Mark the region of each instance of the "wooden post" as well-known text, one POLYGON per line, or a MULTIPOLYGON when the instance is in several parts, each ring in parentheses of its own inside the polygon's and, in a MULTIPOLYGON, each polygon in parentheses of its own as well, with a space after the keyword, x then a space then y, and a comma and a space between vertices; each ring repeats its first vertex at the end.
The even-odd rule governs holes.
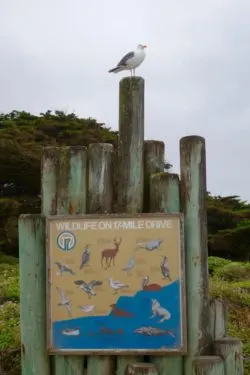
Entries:
MULTIPOLYGON (((177 174, 164 173, 158 173, 151 176, 150 187, 150 212, 163 212, 167 213, 180 212, 180 185, 179 178, 177 174)), ((164 357, 156 356, 151 358, 151 360, 157 367, 159 375, 182 375, 183 371, 183 360, 182 356, 178 356, 164 357)))
POLYGON ((209 310, 210 332, 212 339, 212 341, 219 339, 226 336, 227 332, 227 307, 225 306, 225 302, 222 301, 217 299, 214 299, 210 300, 209 310))
POLYGON ((193 371, 189 374, 198 375, 225 375, 224 370, 224 366, 222 358, 219 356, 203 356, 195 358, 193 365, 193 371))
MULTIPOLYGON (((123 212, 134 214, 142 211, 143 207, 143 182, 144 178, 143 167, 144 122, 144 80, 140 77, 135 77, 131 82, 131 78, 125 78, 120 81, 119 110, 120 115, 119 122, 119 135, 120 133, 118 156, 118 165, 119 169, 118 180, 118 212, 125 213, 123 212)), ((139 356, 119 356, 117 359, 117 370, 116 375, 124 375, 127 366, 136 362, 141 362, 143 357, 139 356)))
MULTIPOLYGON (((89 159, 88 176, 89 185, 88 188, 88 213, 110 213, 112 210, 112 200, 113 196, 112 191, 112 159, 113 147, 111 144, 97 143, 89 146, 88 161, 89 159)), ((87 364, 87 375, 114 375, 115 367, 115 358, 111 356, 89 356, 87 364)))
POLYGON ((184 213, 185 245, 186 261, 186 271, 187 311, 188 347, 188 354, 185 358, 185 375, 191 374, 192 368, 192 363, 194 356, 203 355, 211 343, 209 329, 208 276, 207 234, 206 192, 206 166, 205 143, 205 139, 197 136, 189 136, 181 139, 180 144, 181 185, 181 202, 184 213))
MULTIPOLYGON (((42 161, 42 205, 44 214, 84 214, 86 210, 87 178, 87 158, 86 147, 64 147, 56 148, 50 147, 44 149, 42 161), (45 177, 50 165, 50 178, 45 177)), ((55 375, 82 375, 84 370, 84 357, 76 356, 70 356, 56 355, 54 358, 54 369, 55 375)))
POLYGON ((20 308, 21 330, 22 375, 31 375, 38 374, 49 375, 50 369, 49 362, 49 357, 47 353, 46 334, 47 329, 46 312, 46 262, 45 239, 45 218, 39 215, 21 215, 19 219, 19 251, 20 273, 20 308))
POLYGON ((119 102, 119 134, 118 157, 118 212, 129 212, 134 213, 142 211, 143 201, 143 154, 144 132, 144 80, 140 77, 136 77, 131 80, 128 76, 120 81, 119 102))
POLYGON ((242 348, 242 344, 240 340, 236 338, 228 337, 226 337, 215 341, 214 346, 214 352, 215 354, 220 356, 224 359, 225 371, 225 375, 243 375, 244 371, 243 369, 242 348))
POLYGON ((152 140, 144 141, 144 203, 143 212, 149 212, 149 207, 150 185, 150 176, 155 173, 164 172, 164 157, 165 147, 164 142, 160 141, 152 140))
POLYGON ((142 374, 149 375, 159 375, 155 366, 149 363, 138 363, 134 364, 128 365, 126 370, 125 375, 138 375, 142 374))

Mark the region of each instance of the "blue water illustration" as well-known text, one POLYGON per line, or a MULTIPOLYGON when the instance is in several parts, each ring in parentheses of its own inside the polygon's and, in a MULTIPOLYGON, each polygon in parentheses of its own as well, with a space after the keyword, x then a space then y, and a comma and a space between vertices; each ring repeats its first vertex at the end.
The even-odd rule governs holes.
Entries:
POLYGON ((133 315, 133 317, 126 317, 114 316, 112 311, 107 315, 102 316, 84 317, 61 321, 53 322, 53 347, 57 349, 82 350, 110 350, 114 349, 129 350, 144 349, 148 350, 167 349, 175 349, 181 346, 181 301, 180 284, 178 280, 164 287, 157 291, 139 291, 133 296, 121 296, 116 303, 117 308, 125 310, 133 315), (169 320, 165 320, 160 324, 161 317, 157 316, 150 319, 152 315, 152 299, 156 299, 160 304, 164 308, 170 312, 171 316, 169 320), (157 328, 166 331, 165 334, 157 336, 134 333, 134 330, 144 326, 157 328), (66 329, 79 329, 81 333, 77 336, 66 336, 61 331, 66 329))

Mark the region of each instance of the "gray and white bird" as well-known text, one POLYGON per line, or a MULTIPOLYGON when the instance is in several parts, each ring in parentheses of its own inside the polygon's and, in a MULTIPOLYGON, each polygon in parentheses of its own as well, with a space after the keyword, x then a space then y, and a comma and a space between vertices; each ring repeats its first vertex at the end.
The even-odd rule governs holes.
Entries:
POLYGON ((115 281, 111 278, 109 278, 109 283, 110 287, 114 289, 115 293, 117 293, 119 289, 121 289, 128 288, 129 286, 118 281, 115 281))
POLYGON ((135 264, 135 256, 132 256, 128 262, 127 264, 122 270, 127 272, 128 273, 134 268, 135 264))
POLYGON ((162 276, 163 274, 164 279, 169 279, 170 282, 171 280, 170 273, 170 269, 168 261, 168 259, 165 255, 162 260, 160 265, 162 276))
POLYGON ((91 312, 95 309, 95 305, 85 305, 83 306, 79 306, 79 310, 80 308, 82 312, 87 313, 91 312))
POLYGON ((135 77, 135 69, 141 65, 141 64, 144 60, 146 56, 145 51, 146 45, 139 44, 136 49, 135 51, 128 52, 118 63, 116 67, 107 71, 110 73, 117 73, 126 70, 130 70, 131 76, 132 78, 132 73, 133 73, 135 77))
POLYGON ((90 251, 89 246, 91 245, 87 244, 84 249, 82 256, 80 267, 80 269, 81 269, 89 263, 90 257, 90 251))
POLYGON ((103 284, 103 282, 102 281, 94 280, 90 281, 92 282, 86 283, 85 281, 81 280, 77 280, 73 282, 81 289, 91 298, 91 297, 96 295, 95 291, 94 293, 94 288, 95 286, 99 286, 103 284))
POLYGON ((72 275, 76 275, 75 274, 67 265, 64 265, 59 262, 55 262, 55 266, 56 264, 59 270, 57 273, 57 275, 61 275, 61 277, 63 273, 68 273, 72 275))
POLYGON ((162 244, 163 240, 159 239, 157 240, 152 240, 148 242, 142 242, 137 244, 137 249, 144 249, 148 251, 150 251, 157 250, 160 246, 162 244))
POLYGON ((64 292, 60 288, 56 287, 57 290, 60 295, 60 302, 58 304, 59 306, 63 306, 67 309, 69 317, 70 316, 72 316, 72 313, 70 304, 71 302, 67 297, 64 292))

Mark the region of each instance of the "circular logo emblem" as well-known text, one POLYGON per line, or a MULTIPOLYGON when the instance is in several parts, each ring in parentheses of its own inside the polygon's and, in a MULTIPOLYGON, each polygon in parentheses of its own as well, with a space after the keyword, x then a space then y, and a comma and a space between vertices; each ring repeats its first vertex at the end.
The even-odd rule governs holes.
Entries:
POLYGON ((57 238, 57 244, 60 249, 64 251, 71 251, 74 247, 76 243, 76 239, 74 234, 70 232, 63 232, 59 234, 57 238))

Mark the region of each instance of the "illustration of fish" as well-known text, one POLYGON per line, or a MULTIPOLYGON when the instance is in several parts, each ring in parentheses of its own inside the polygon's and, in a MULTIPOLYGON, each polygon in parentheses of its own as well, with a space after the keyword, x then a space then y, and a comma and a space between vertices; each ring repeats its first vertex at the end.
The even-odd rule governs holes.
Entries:
POLYGON ((89 248, 90 244, 87 244, 84 249, 81 260, 81 263, 79 268, 81 269, 86 266, 88 265, 90 258, 90 250, 89 248))
POLYGON ((78 336, 80 335, 80 331, 77 327, 77 329, 64 329, 62 330, 62 334, 68 336, 78 336))
POLYGON ((129 275, 129 271, 130 271, 134 268, 136 261, 135 263, 135 258, 136 257, 132 256, 125 267, 125 268, 122 269, 122 270, 127 272, 128 276, 129 275))
POLYGON ((130 287, 129 286, 118 281, 113 281, 113 279, 111 278, 109 278, 109 283, 110 287, 114 289, 115 292, 114 293, 115 295, 118 291, 118 290, 126 288, 130 287))
POLYGON ((58 275, 62 276, 63 273, 68 273, 72 275, 76 275, 75 274, 67 265, 63 265, 59 262, 55 262, 54 264, 57 265, 57 266, 59 270, 59 272, 57 272, 57 276, 58 275))
POLYGON ((144 249, 148 251, 152 251, 158 249, 163 241, 164 240, 159 239, 157 240, 152 240, 148 242, 145 242, 137 243, 137 250, 140 249, 144 249))
POLYGON ((95 306, 96 305, 85 305, 83 306, 79 306, 79 309, 82 309, 80 310, 86 313, 88 313, 94 310, 95 306))
POLYGON ((63 306, 67 309, 69 317, 70 316, 72 316, 71 306, 70 305, 71 301, 67 298, 65 294, 60 288, 56 287, 56 288, 60 295, 60 302, 58 304, 59 306, 63 306))
POLYGON ((152 304, 152 316, 150 316, 150 319, 156 317, 157 315, 161 317, 159 323, 161 323, 166 320, 170 319, 171 315, 169 311, 166 309, 162 307, 161 306, 157 299, 153 299, 151 300, 152 304))
POLYGON ((99 286, 103 284, 103 281, 93 280, 88 283, 82 280, 77 280, 73 282, 75 283, 75 284, 87 294, 90 299, 91 297, 96 295, 95 291, 94 293, 94 288, 95 286, 99 286))
POLYGON ((160 285, 155 283, 151 284, 149 284, 149 276, 145 276, 142 281, 142 289, 146 291, 154 291, 162 289, 160 285))
POLYGON ((135 315, 127 311, 116 307, 116 304, 111 304, 110 307, 112 308, 112 312, 115 317, 132 317, 135 315))
POLYGON ((172 280, 170 276, 170 268, 168 262, 168 258, 165 256, 164 256, 162 261, 160 265, 161 272, 163 276, 164 279, 168 279, 170 281, 172 280))
POLYGON ((165 335, 169 335, 173 337, 175 337, 173 333, 173 331, 169 330, 165 330, 154 327, 148 326, 143 326, 134 330, 134 333, 141 334, 149 336, 156 336, 165 335))

